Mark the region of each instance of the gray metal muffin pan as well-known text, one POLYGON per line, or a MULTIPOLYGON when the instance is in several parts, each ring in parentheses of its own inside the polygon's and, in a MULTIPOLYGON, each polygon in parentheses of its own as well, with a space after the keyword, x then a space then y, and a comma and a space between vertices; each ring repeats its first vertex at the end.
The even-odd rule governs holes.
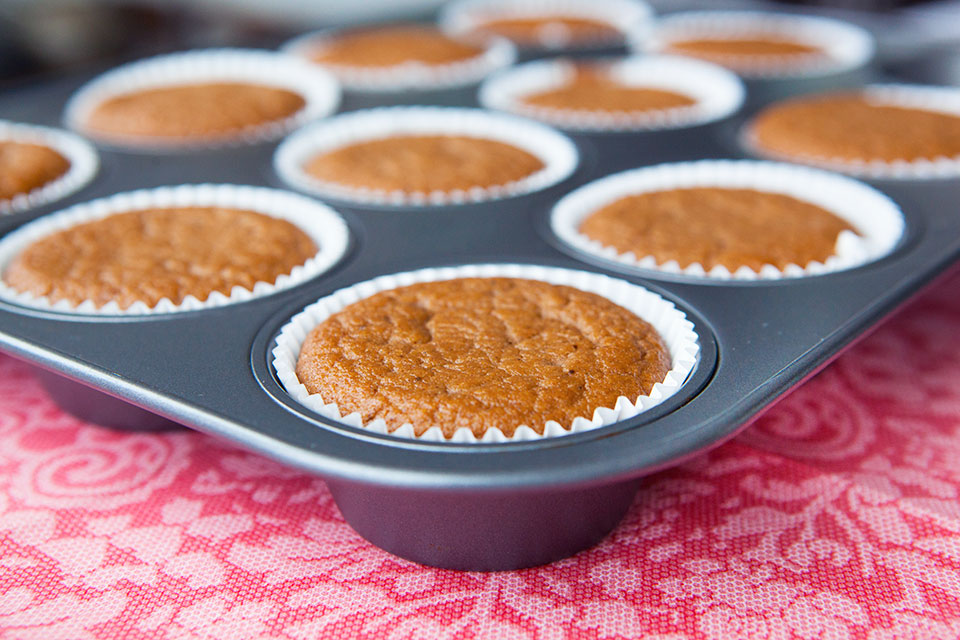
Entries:
MULTIPOLYGON (((217 309, 145 318, 91 318, 40 312, 0 302, 0 348, 37 366, 53 397, 69 412, 114 427, 150 429, 178 423, 213 434, 325 478, 346 520, 365 538, 392 553, 422 563, 455 569, 500 570, 536 565, 566 557, 597 542, 616 525, 632 501, 643 477, 692 457, 730 438, 775 400, 817 370, 960 258, 960 181, 890 182, 877 184, 904 208, 907 233, 892 256, 855 270, 782 282, 728 284, 636 271, 576 255, 553 238, 546 222, 551 205, 575 186, 617 170, 669 161, 743 156, 733 143, 736 121, 675 132, 573 137, 581 150, 581 167, 568 181, 539 193, 481 204, 426 208, 362 207, 331 203, 347 218, 353 244, 342 262, 321 277, 271 296, 217 309), (480 262, 522 262, 606 272, 643 285, 674 301, 693 319, 702 342, 699 361, 686 385, 665 403, 631 420, 594 431, 533 442, 492 445, 421 443, 377 435, 328 421, 291 400, 277 382, 270 364, 272 344, 278 329, 297 311, 336 289, 383 274, 431 266, 480 262)), ((101 149, 102 171, 91 185, 65 201, 0 220, 2 234, 31 219, 74 203, 137 188, 183 183, 220 182, 283 187, 270 166, 275 143, 220 150, 161 155, 101 149)), ((84 78, 69 78, 0 93, 0 118, 57 125, 63 103, 84 78)), ((473 95, 460 92, 454 102, 464 104, 473 95)))

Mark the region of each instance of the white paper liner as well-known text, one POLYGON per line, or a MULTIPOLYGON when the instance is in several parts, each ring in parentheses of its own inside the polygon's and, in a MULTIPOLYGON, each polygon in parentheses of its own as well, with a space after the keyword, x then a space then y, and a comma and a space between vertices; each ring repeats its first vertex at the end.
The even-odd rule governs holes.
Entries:
POLYGON ((608 65, 607 73, 626 86, 670 91, 688 96, 695 101, 694 105, 662 109, 638 111, 609 111, 545 107, 527 104, 522 100, 527 96, 559 88, 571 81, 582 61, 563 59, 535 61, 494 75, 482 85, 479 95, 481 105, 536 119, 567 130, 608 131, 637 131, 682 128, 716 121, 734 114, 743 103, 745 91, 742 83, 736 75, 716 65, 678 56, 634 56, 620 59, 596 60, 592 64, 608 65))
POLYGON ((461 204, 504 198, 537 191, 557 183, 569 176, 577 166, 578 154, 576 147, 567 137, 541 124, 506 114, 493 113, 475 109, 440 107, 385 107, 342 114, 298 131, 282 142, 274 156, 274 167, 279 176, 291 186, 320 196, 367 204, 416 206, 461 204), (460 190, 424 192, 416 191, 392 191, 348 186, 316 178, 306 172, 304 166, 312 157, 355 143, 399 135, 446 135, 484 138, 512 145, 533 154, 545 165, 542 169, 526 177, 501 185, 460 190))
POLYGON ((165 297, 152 307, 140 301, 121 309, 114 301, 99 307, 91 300, 76 305, 66 300, 54 301, 16 290, 0 279, 0 299, 32 308, 90 316, 141 316, 215 308, 265 296, 300 284, 323 273, 337 263, 346 251, 349 241, 349 230, 341 216, 327 206, 308 198, 281 190, 250 186, 201 184, 154 188, 122 193, 70 207, 60 212, 40 217, 0 240, 0 273, 4 273, 12 260, 30 244, 53 233, 115 214, 144 209, 201 206, 214 206, 252 211, 290 222, 307 234, 318 247, 318 252, 302 265, 293 268, 289 274, 280 275, 273 283, 257 282, 251 290, 237 285, 227 295, 214 291, 204 301, 189 295, 178 305, 165 297))
POLYGON ((383 276, 339 290, 307 307, 282 328, 273 351, 273 365, 283 386, 296 401, 327 418, 378 433, 425 441, 445 441, 462 443, 523 441, 565 435, 598 428, 631 418, 664 401, 679 390, 696 364, 699 345, 694 326, 673 303, 637 285, 601 274, 550 267, 509 264, 487 264, 432 268, 383 276), (467 427, 460 427, 448 441, 438 426, 432 426, 418 437, 409 423, 389 433, 386 424, 381 418, 364 425, 358 412, 343 417, 336 403, 325 403, 320 394, 310 394, 297 377, 295 370, 300 351, 308 333, 322 321, 352 303, 382 291, 417 283, 447 280, 469 277, 502 277, 530 279, 568 286, 600 295, 629 310, 649 323, 660 335, 671 356, 671 368, 661 383, 655 384, 650 394, 631 399, 621 396, 613 408, 597 408, 591 418, 579 417, 567 426, 551 421, 546 424, 542 436, 526 425, 519 426, 512 437, 508 437, 498 428, 490 429, 478 440, 467 427))
POLYGON ((10 199, 0 199, 0 214, 16 213, 64 198, 88 184, 96 174, 99 164, 98 156, 93 146, 81 138, 71 133, 48 127, 16 123, 0 119, 0 141, 42 145, 56 151, 69 162, 69 167, 63 175, 26 193, 18 194, 10 199))
MULTIPOLYGON (((440 14, 439 22, 444 29, 452 33, 470 33, 491 19, 537 17, 553 15, 597 20, 608 24, 622 33, 625 39, 639 38, 648 33, 653 16, 653 12, 649 5, 641 0, 605 0, 601 2, 586 0, 460 0, 448 4, 440 14)), ((591 48, 608 44, 607 40, 593 40, 582 42, 571 40, 569 34, 559 31, 541 38, 540 47, 551 50, 591 48)), ((518 47, 527 47, 526 43, 518 43, 518 47)))
POLYGON ((550 227, 561 241, 578 250, 613 262, 638 268, 702 278, 738 281, 770 280, 811 276, 848 269, 876 260, 892 251, 904 233, 905 223, 899 207, 888 197, 872 187, 846 177, 807 167, 769 162, 730 160, 707 160, 702 161, 666 164, 618 173, 584 185, 561 199, 551 212, 550 227), (758 272, 745 265, 733 270, 719 264, 708 271, 699 262, 682 267, 675 261, 660 263, 652 256, 636 256, 633 252, 622 253, 579 232, 580 225, 585 218, 602 207, 626 196, 652 192, 697 187, 712 187, 753 190, 786 195, 820 207, 850 223, 858 232, 842 231, 838 237, 835 253, 823 263, 813 261, 806 265, 790 264, 781 269, 771 264, 764 265, 758 272))
POLYGON ((332 114, 339 104, 340 88, 334 77, 325 71, 298 58, 274 52, 246 49, 209 49, 162 55, 126 64, 97 77, 79 89, 67 103, 64 114, 66 126, 101 143, 119 147, 155 150, 171 150, 240 145, 278 139, 290 131, 310 121, 332 114), (200 137, 182 138, 177 137, 114 135, 86 127, 89 115, 103 101, 119 95, 152 88, 215 82, 245 82, 292 91, 302 96, 305 102, 304 107, 289 117, 248 127, 237 131, 200 137))
MULTIPOLYGON (((881 160, 830 158, 800 154, 787 154, 765 149, 755 137, 749 122, 740 134, 740 145, 753 155, 770 159, 804 163, 869 179, 918 180, 960 178, 960 153, 951 157, 942 156, 928 159, 885 161, 881 160)), ((878 84, 865 87, 861 91, 869 100, 881 105, 927 110, 960 117, 960 89, 949 87, 891 84, 878 84)))
POLYGON ((471 39, 467 41, 483 47, 483 51, 475 57, 441 64, 426 64, 414 61, 383 67, 355 66, 313 61, 311 56, 322 50, 326 43, 331 42, 345 32, 359 31, 359 28, 314 31, 295 38, 283 46, 281 50, 323 68, 333 74, 345 89, 364 92, 390 92, 438 90, 468 86, 477 83, 494 71, 512 65, 516 58, 516 49, 508 40, 501 38, 471 39))
MULTIPOLYGON (((767 35, 816 47, 823 51, 823 55, 795 56, 763 56, 751 61, 742 56, 731 56, 723 63, 743 77, 761 79, 813 77, 847 72, 865 66, 872 59, 875 48, 874 38, 865 30, 855 25, 834 19, 814 16, 746 11, 699 11, 673 14, 659 19, 648 36, 631 38, 631 46, 636 50, 650 52, 667 52, 672 41, 705 38, 737 38, 767 35)), ((719 58, 710 60, 720 63, 719 58)))

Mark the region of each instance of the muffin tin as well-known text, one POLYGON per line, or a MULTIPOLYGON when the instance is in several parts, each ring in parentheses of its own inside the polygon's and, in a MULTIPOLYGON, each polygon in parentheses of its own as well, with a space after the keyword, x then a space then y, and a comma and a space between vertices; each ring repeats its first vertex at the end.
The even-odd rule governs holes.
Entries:
MULTIPOLYGON (((601 540, 622 518, 645 476, 696 455, 730 438, 784 393, 815 372, 960 257, 960 218, 954 212, 960 180, 873 182, 903 207, 906 233, 891 254, 869 265, 825 275, 774 281, 731 282, 641 270, 582 253, 559 241, 549 227, 552 205, 577 186, 619 170, 669 161, 745 157, 736 140, 741 122, 730 120, 683 130, 622 134, 571 134, 580 151, 580 166, 565 181, 537 192, 489 202, 411 207, 328 202, 346 218, 352 236, 345 257, 329 271, 293 288, 230 306, 145 317, 84 317, 0 303, 0 348, 38 366, 41 379, 63 408, 87 419, 118 427, 151 429, 179 422, 324 477, 348 523, 370 541, 392 553, 422 563, 456 569, 497 570, 536 565, 566 557, 601 540), (333 422, 296 403, 282 388, 270 364, 278 330, 309 304, 337 290, 381 275, 430 267, 475 263, 520 263, 604 273, 636 283, 676 303, 693 323, 700 342, 698 360, 680 392, 634 418, 595 430, 529 442, 459 444, 398 439, 333 422)), ((263 142, 230 148, 156 154, 101 148, 101 172, 87 188, 59 202, 0 219, 0 233, 6 234, 37 216, 120 191, 201 181, 286 188, 271 167, 276 144, 263 142)), ((68 77, 0 94, 0 116, 19 121, 56 125, 71 94, 86 78, 68 77)), ((460 93, 459 105, 476 106, 475 98, 460 93)))

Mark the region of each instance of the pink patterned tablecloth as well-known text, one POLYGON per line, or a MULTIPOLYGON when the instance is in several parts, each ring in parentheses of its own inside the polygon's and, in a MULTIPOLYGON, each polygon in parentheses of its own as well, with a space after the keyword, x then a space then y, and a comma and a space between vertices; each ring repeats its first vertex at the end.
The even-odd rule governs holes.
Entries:
POLYGON ((302 639, 311 638, 615 638, 926 639, 960 637, 960 276, 939 284, 787 398, 736 439, 680 467, 650 477, 624 522, 598 547, 556 564, 531 570, 486 574, 434 570, 395 558, 366 543, 343 522, 322 481, 198 433, 184 431, 150 435, 112 432, 73 420, 51 403, 20 362, 0 359, 0 637, 31 639, 116 638, 302 639))

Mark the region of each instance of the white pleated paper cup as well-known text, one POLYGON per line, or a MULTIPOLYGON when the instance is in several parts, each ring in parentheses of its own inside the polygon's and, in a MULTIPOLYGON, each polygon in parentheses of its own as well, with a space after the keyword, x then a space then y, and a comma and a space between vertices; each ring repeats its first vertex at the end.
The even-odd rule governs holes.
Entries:
POLYGON ((297 402, 328 419, 377 433, 430 442, 487 443, 523 441, 559 436, 591 430, 629 419, 661 403, 679 391, 696 364, 700 341, 691 321, 671 302, 648 290, 624 280, 589 272, 550 267, 510 264, 484 264, 433 268, 383 276, 339 290, 309 306, 292 318, 281 330, 273 350, 273 366, 284 388, 297 402), (659 334, 670 355, 671 367, 663 381, 655 384, 650 393, 636 398, 619 397, 614 407, 597 408, 591 416, 578 417, 569 426, 549 421, 540 434, 528 425, 519 425, 511 438, 498 428, 490 429, 479 439, 466 427, 459 428, 449 440, 445 438, 439 425, 432 426, 418 437, 409 423, 391 431, 381 418, 364 424, 358 412, 343 416, 336 404, 325 402, 321 394, 310 394, 296 375, 296 364, 303 344, 309 332, 326 319, 352 303, 380 292, 412 284, 474 277, 487 278, 502 277, 527 279, 568 286, 602 296, 630 311, 650 324, 659 334))
POLYGON ((149 209, 189 207, 220 207, 251 211, 292 223, 311 238, 318 248, 318 252, 304 263, 277 277, 274 282, 258 282, 250 289, 236 285, 227 295, 214 290, 204 301, 188 295, 178 304, 166 298, 151 306, 139 301, 123 309, 114 301, 101 306, 90 300, 77 304, 65 300, 53 301, 48 298, 16 290, 0 279, 0 299, 30 308, 87 316, 142 316, 209 309, 247 301, 293 287, 318 276, 331 268, 342 258, 349 244, 349 230, 343 218, 329 207, 304 196, 280 190, 260 187, 220 184, 201 184, 164 187, 122 193, 70 207, 60 212, 40 217, 0 240, 0 273, 4 273, 12 260, 31 244, 54 233, 117 214, 149 209))
POLYGON ((746 37, 776 37, 817 48, 823 54, 774 56, 758 56, 753 60, 747 60, 745 56, 731 56, 722 63, 718 57, 710 60, 734 70, 745 79, 765 79, 818 77, 848 72, 864 67, 871 62, 875 49, 875 41, 871 34, 863 28, 840 20, 815 16, 747 11, 698 11, 673 14, 660 18, 655 24, 650 35, 631 38, 631 47, 636 50, 653 53, 670 53, 669 47, 673 42, 695 39, 734 39, 746 37))
POLYGON ((324 69, 334 75, 344 89, 358 92, 383 93, 453 89, 477 84, 491 73, 513 64, 516 58, 516 49, 508 40, 501 38, 470 38, 464 35, 451 36, 482 48, 476 56, 440 64, 428 64, 416 61, 410 61, 388 66, 361 66, 313 61, 313 56, 321 52, 343 34, 361 29, 352 28, 320 30, 302 35, 283 45, 282 51, 307 61, 324 69))
MULTIPOLYGON (((953 179, 960 178, 960 154, 910 160, 906 159, 894 161, 815 156, 802 154, 787 154, 765 148, 755 135, 751 122, 744 127, 740 135, 740 144, 750 154, 758 157, 807 164, 868 179, 893 180, 912 180, 953 179)), ((938 112, 960 118, 960 88, 896 84, 877 84, 868 86, 860 90, 869 102, 881 105, 938 112)))
POLYGON ((745 92, 743 84, 736 75, 717 65, 677 56, 634 56, 620 59, 597 59, 586 64, 603 67, 610 77, 628 87, 669 91, 687 96, 696 102, 691 106, 635 111, 619 111, 546 107, 525 103, 525 97, 561 88, 572 80, 583 62, 565 59, 535 61, 498 73, 483 83, 479 95, 481 104, 487 108, 496 109, 535 119, 566 130, 585 131, 648 131, 681 128, 711 123, 733 115, 743 104, 745 92))
POLYGON ((340 88, 335 78, 327 72, 296 57, 274 52, 249 49, 209 49, 162 55, 126 64, 97 77, 79 89, 67 103, 63 117, 67 127, 100 143, 115 147, 161 151, 236 146, 278 139, 308 122, 332 114, 340 102, 340 88), (169 87, 224 82, 246 83, 291 91, 301 96, 305 103, 301 109, 288 117, 243 128, 236 131, 196 137, 136 136, 103 132, 88 127, 89 115, 106 100, 139 91, 169 87))
MULTIPOLYGON (((707 160, 660 165, 614 174, 582 186, 561 199, 553 208, 550 219, 551 230, 562 242, 578 251, 617 264, 650 271, 651 277, 660 273, 723 281, 766 281, 813 276, 850 269, 875 261, 892 252, 904 235, 905 223, 901 210, 890 198, 872 187, 847 177, 812 168, 780 163, 739 160, 707 160), (747 266, 729 268, 720 264, 708 270, 701 264, 680 265, 675 261, 660 262, 652 255, 640 256, 608 246, 580 232, 581 223, 594 212, 624 197, 646 193, 703 187, 752 190, 783 195, 823 208, 851 225, 858 232, 844 231, 839 234, 833 255, 822 263, 815 261, 805 265, 790 264, 781 269, 770 263, 757 271, 747 266)), ((682 236, 684 229, 677 229, 677 234, 682 236)))
MULTIPOLYGON (((470 33, 481 29, 485 23, 492 19, 517 19, 556 16, 594 20, 608 25, 622 34, 622 42, 592 39, 587 41, 578 41, 562 31, 544 34, 535 48, 551 50, 577 50, 622 43, 634 38, 639 38, 648 33, 653 19, 653 11, 647 3, 641 0, 606 0, 599 2, 584 0, 459 0, 446 5, 440 15, 439 22, 442 28, 451 33, 470 33)), ((524 43, 516 43, 519 48, 528 49, 532 47, 524 43)))
POLYGON ((0 199, 0 214, 17 213, 62 199, 78 191, 89 183, 96 175, 99 165, 98 154, 92 145, 78 136, 55 128, 24 124, 0 120, 0 142, 11 142, 40 145, 54 150, 69 162, 69 167, 64 174, 28 192, 16 195, 10 199, 0 199))
POLYGON ((362 204, 408 206, 454 205, 500 199, 539 191, 562 181, 574 171, 579 160, 576 146, 566 136, 540 123, 510 115, 474 109, 442 107, 385 107, 342 114, 302 129, 283 141, 274 155, 274 168, 282 180, 294 188, 322 197, 362 204), (436 135, 475 137, 509 144, 536 156, 544 165, 541 169, 525 177, 500 185, 443 191, 394 191, 356 187, 316 178, 305 170, 306 163, 316 156, 353 144, 396 136, 432 136, 436 135))

